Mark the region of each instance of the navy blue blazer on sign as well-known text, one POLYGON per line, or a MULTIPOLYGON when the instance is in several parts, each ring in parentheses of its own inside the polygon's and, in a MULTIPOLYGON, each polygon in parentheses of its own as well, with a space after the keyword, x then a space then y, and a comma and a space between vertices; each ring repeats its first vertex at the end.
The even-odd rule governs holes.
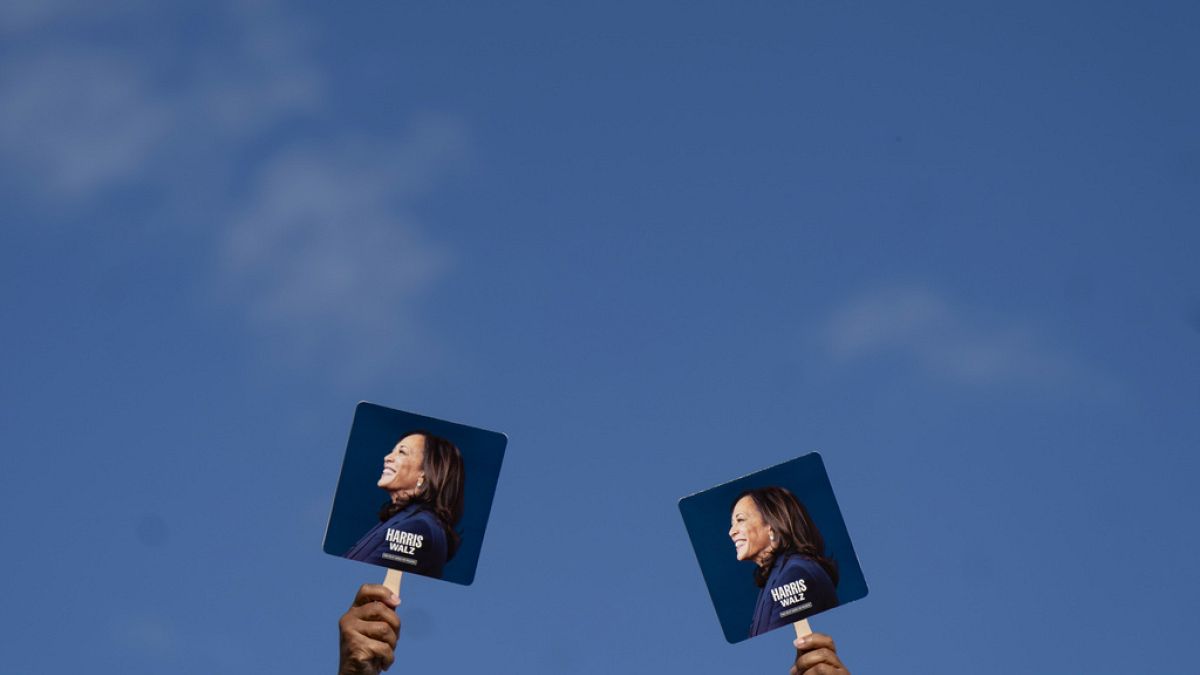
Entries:
POLYGON ((751 637, 798 621, 813 614, 837 606, 838 602, 836 591, 830 577, 823 567, 813 559, 799 554, 789 553, 775 558, 767 580, 759 594, 750 631, 751 637))
POLYGON ((447 558, 448 545, 446 533, 436 515, 423 504, 410 504, 387 520, 378 524, 368 532, 346 553, 345 557, 395 569, 440 578, 447 558))

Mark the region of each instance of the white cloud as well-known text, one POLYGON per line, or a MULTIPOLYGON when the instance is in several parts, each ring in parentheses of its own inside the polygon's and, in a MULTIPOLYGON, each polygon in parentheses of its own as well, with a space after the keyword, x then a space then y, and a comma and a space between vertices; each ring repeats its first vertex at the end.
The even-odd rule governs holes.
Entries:
POLYGON ((239 143, 272 124, 316 107, 323 87, 321 73, 306 55, 304 31, 274 2, 219 4, 212 10, 229 32, 218 46, 199 40, 162 40, 136 44, 110 41, 105 23, 154 23, 170 8, 133 4, 80 8, 65 0, 44 4, 19 2, 8 7, 9 54, 0 70, 0 147, 14 176, 49 201, 87 199, 124 182, 170 183, 187 181, 187 167, 178 166, 179 158, 211 153, 233 156, 239 143))
POLYGON ((395 144, 345 143, 340 148, 315 147, 293 150, 270 161, 252 183, 249 200, 233 217, 223 245, 224 274, 255 326, 282 348, 299 356, 308 356, 317 349, 343 357, 340 368, 386 367, 415 345, 421 334, 415 303, 448 266, 448 255, 423 234, 424 229, 408 207, 412 198, 427 188, 444 164, 458 154, 463 136, 451 122, 428 119, 414 126, 405 142, 395 144))
POLYGON ((290 140, 286 124, 304 118, 318 122, 329 107, 325 73, 314 57, 302 14, 274 0, 226 0, 190 8, 208 36, 201 40, 181 29, 176 7, 138 0, 96 5, 68 0, 19 1, 0 9, 8 56, 0 65, 0 150, 6 161, 0 178, 22 186, 20 193, 42 205, 69 204, 101 209, 115 187, 149 185, 163 202, 156 223, 210 228, 217 251, 216 285, 228 291, 227 298, 269 342, 272 352, 302 357, 359 355, 353 362, 380 365, 419 342, 420 322, 413 319, 413 307, 448 265, 449 256, 423 233, 428 229, 411 211, 412 199, 431 187, 464 145, 458 125, 432 116, 416 120, 407 134, 358 132, 351 141, 334 129, 328 144, 290 140), (118 25, 130 39, 111 38, 118 25))
POLYGON ((114 640, 147 658, 162 658, 179 654, 183 644, 180 632, 167 617, 148 613, 127 614, 111 619, 110 628, 114 640))
POLYGON ((824 340, 834 361, 843 365, 878 355, 889 355, 912 363, 925 372, 953 381, 975 385, 1018 383, 1053 385, 1098 381, 1098 377, 1071 358, 1040 340, 1031 327, 1017 322, 990 318, 951 303, 940 295, 922 288, 894 288, 874 291, 855 298, 834 312, 825 325, 824 340))
POLYGON ((321 107, 326 79, 307 50, 308 31, 296 16, 270 0, 247 1, 243 0, 227 5, 231 34, 218 50, 203 51, 195 55, 194 80, 186 101, 189 109, 198 112, 192 117, 196 124, 210 126, 214 133, 237 138, 260 131, 266 126, 301 112, 308 112, 321 107))
POLYGON ((79 12, 87 12, 91 4, 82 0, 6 0, 0 3, 0 34, 17 34, 37 29, 47 24, 79 12))
POLYGON ((167 135, 174 115, 170 105, 153 92, 144 66, 104 52, 79 50, 32 55, 23 60, 7 60, 0 72, 0 96, 6 103, 0 107, 0 148, 42 187, 60 196, 75 196, 128 177, 141 170, 148 156, 167 135))

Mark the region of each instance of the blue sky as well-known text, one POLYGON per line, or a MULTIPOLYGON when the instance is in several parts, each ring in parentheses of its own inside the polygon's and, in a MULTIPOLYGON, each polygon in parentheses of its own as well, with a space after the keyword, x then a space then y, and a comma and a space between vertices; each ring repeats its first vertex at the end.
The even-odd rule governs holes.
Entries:
POLYGON ((615 672, 786 673, 791 651, 784 635, 726 645, 674 504, 679 497, 813 450, 823 453, 872 594, 812 623, 835 637, 852 672, 1084 672, 1187 671, 1194 616, 1200 381, 1200 166, 1199 9, 1192 3, 636 3, 445 6, 412 2, 328 6, 269 2, 154 3, 9 0, 0 5, 0 283, 2 378, 3 654, 13 672, 332 672, 336 658, 336 618, 373 570, 319 552, 354 404, 361 399, 506 432, 511 439, 475 584, 467 588, 417 579, 405 583, 401 663, 392 672, 610 673, 615 672))

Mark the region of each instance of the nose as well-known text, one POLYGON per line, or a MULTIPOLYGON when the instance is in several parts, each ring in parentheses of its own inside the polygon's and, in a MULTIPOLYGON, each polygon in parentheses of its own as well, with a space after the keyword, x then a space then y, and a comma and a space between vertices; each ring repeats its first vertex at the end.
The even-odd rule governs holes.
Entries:
POLYGON ((731 526, 731 527, 728 534, 732 540, 737 533, 737 529, 736 524, 735 526, 731 526))

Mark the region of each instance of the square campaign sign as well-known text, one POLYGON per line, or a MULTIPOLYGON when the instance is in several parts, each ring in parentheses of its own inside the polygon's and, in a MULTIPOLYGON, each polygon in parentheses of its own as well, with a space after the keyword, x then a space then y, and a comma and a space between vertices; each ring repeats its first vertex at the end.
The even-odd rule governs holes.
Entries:
POLYGON ((419 574, 466 585, 473 581, 507 441, 503 434, 362 402, 357 405, 323 546, 326 553, 410 573, 419 574))
POLYGON ((680 499, 679 507, 726 639, 732 644, 789 625, 823 611, 864 597, 868 590, 821 457, 815 452, 680 499))

